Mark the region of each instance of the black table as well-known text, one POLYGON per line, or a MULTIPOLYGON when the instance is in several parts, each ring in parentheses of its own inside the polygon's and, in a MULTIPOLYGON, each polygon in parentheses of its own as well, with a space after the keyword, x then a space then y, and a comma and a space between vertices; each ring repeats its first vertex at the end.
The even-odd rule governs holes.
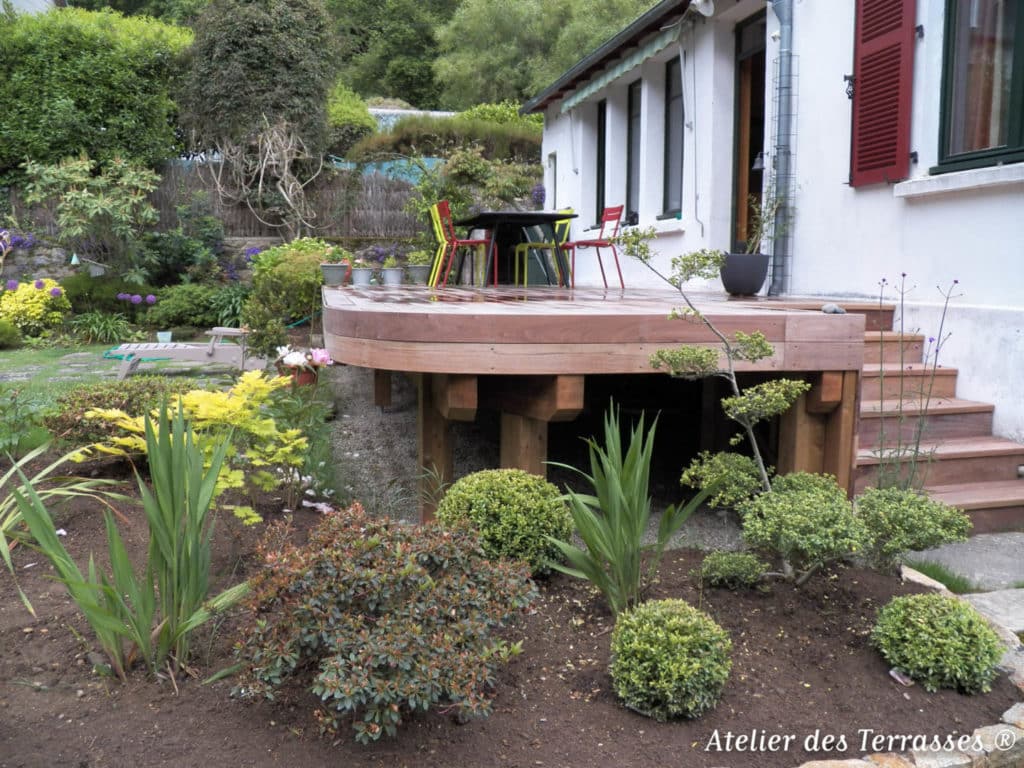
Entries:
MULTIPOLYGON (((569 274, 568 264, 563 251, 555 239, 555 223, 560 220, 576 218, 578 214, 555 211, 536 210, 532 211, 512 210, 503 211, 482 211, 473 216, 455 221, 455 225, 475 229, 489 230, 491 234, 485 278, 485 283, 491 268, 490 259, 501 243, 522 243, 522 231, 528 227, 543 227, 550 236, 550 240, 554 245, 553 253, 559 272, 567 282, 569 274)), ((546 274, 549 284, 552 276, 546 274)))

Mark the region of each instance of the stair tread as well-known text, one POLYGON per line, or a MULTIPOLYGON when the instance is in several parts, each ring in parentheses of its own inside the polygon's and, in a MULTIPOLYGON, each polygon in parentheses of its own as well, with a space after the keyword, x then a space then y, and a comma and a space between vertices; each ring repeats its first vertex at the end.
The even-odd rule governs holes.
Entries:
MULTIPOLYGON (((929 415, 936 416, 945 414, 990 412, 994 412, 994 404, 957 398, 939 397, 932 396, 926 411, 929 415)), ((898 398, 882 400, 862 400, 860 414, 862 418, 879 418, 892 416, 898 411, 900 402, 898 398)), ((922 410, 916 402, 903 402, 902 410, 905 416, 917 417, 922 410)))
POLYGON ((872 341, 878 342, 880 338, 885 342, 901 338, 915 342, 924 340, 925 336, 921 333, 903 332, 890 330, 886 331, 865 331, 864 334, 866 344, 872 341))
MULTIPOLYGON (((867 376, 898 376, 901 372, 915 377, 930 375, 933 371, 932 365, 923 363, 905 363, 901 366, 898 362, 877 363, 865 362, 862 368, 862 375, 867 376)), ((941 366, 934 368, 934 375, 939 376, 957 376, 958 368, 941 366)))
MULTIPOLYGON (((1024 445, 1007 439, 993 436, 983 437, 951 438, 938 441, 921 441, 920 448, 923 453, 932 453, 937 458, 959 458, 992 455, 1005 455, 1024 454, 1024 445)), ((874 464, 878 463, 878 457, 872 448, 859 448, 857 455, 857 466, 874 464)))
POLYGON ((1017 506, 1024 506, 1024 478, 1007 480, 935 486, 925 488, 930 497, 948 504, 965 509, 978 509, 1017 506))

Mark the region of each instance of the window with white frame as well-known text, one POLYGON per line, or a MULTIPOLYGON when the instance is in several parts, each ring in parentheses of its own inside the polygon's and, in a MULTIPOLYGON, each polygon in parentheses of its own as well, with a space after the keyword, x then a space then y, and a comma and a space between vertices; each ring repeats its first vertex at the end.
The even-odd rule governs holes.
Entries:
POLYGON ((628 86, 627 121, 626 190, 625 223, 630 224, 636 224, 639 218, 641 126, 642 104, 641 88, 642 82, 638 79, 628 86))
POLYGON ((605 192, 607 149, 607 101, 603 99, 597 103, 596 145, 595 202, 595 221, 598 221, 605 207, 605 192))
POLYGON ((665 73, 665 113, 663 215, 678 215, 681 211, 682 203, 683 155, 683 128, 684 114, 680 59, 676 57, 667 62, 665 73))

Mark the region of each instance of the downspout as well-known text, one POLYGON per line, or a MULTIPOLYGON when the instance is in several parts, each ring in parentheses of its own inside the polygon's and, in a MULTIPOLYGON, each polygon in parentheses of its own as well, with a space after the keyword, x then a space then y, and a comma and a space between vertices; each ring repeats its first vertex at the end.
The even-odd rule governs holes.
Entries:
POLYGON ((793 0, 771 0, 771 7, 780 24, 780 39, 778 59, 778 68, 776 126, 776 140, 774 150, 774 178, 772 192, 777 195, 781 193, 781 204, 775 212, 773 225, 772 278, 769 289, 769 295, 781 295, 787 293, 790 288, 792 253, 792 242, 790 231, 793 220, 791 180, 792 166, 791 146, 792 124, 793 53, 792 49, 793 29, 793 0))

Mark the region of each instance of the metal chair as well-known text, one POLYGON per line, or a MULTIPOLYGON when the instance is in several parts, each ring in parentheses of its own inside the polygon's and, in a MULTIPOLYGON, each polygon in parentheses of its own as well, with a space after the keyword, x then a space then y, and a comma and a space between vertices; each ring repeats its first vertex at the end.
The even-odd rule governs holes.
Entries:
MULTIPOLYGON (((460 238, 456 234, 451 214, 449 201, 443 200, 436 205, 440 228, 447 245, 447 253, 445 259, 446 265, 439 268, 432 284, 436 286, 440 273, 444 272, 443 278, 441 282, 442 286, 446 286, 454 263, 456 254, 460 248, 471 248, 475 249, 492 247, 491 239, 487 238, 478 239, 460 238)), ((491 259, 494 266, 494 284, 497 285, 497 259, 491 259)))
POLYGON ((603 281, 606 290, 608 286, 601 256, 601 249, 611 249, 620 282, 620 287, 624 290, 624 283, 614 240, 617 236, 619 231, 622 213, 624 206, 605 207, 602 215, 600 232, 597 238, 580 240, 567 242, 562 245, 563 250, 571 251, 570 285, 575 288, 575 260, 576 250, 582 248, 595 248, 603 281))
MULTIPOLYGON (((554 241, 533 241, 516 244, 514 256, 514 283, 519 284, 520 263, 522 266, 524 287, 528 282, 528 260, 531 255, 539 262, 550 282, 549 269, 540 252, 548 251, 554 253, 556 248, 563 248, 568 239, 571 225, 571 218, 557 220, 554 225, 554 241)), ((559 268, 559 260, 554 258, 554 267, 559 285, 568 285, 568 281, 559 268)), ((573 214, 572 208, 558 210, 563 214, 573 214)))

